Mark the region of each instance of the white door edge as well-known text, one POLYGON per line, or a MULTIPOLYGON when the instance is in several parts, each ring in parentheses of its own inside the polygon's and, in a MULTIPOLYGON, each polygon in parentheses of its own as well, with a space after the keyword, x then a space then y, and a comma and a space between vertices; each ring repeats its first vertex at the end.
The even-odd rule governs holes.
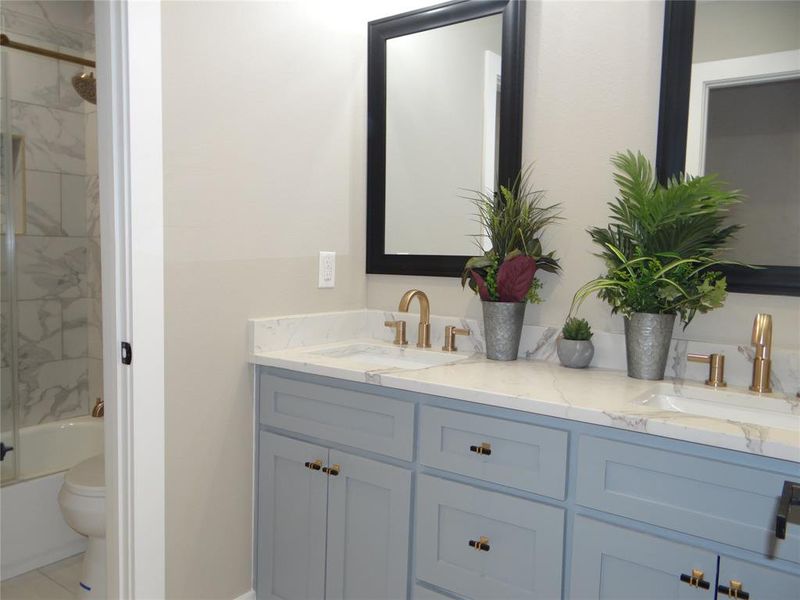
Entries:
POLYGON ((107 597, 156 599, 165 597, 164 362, 163 246, 160 6, 159 2, 120 2, 96 2, 97 44, 99 181, 100 185, 103 312, 107 533, 107 597), (123 340, 133 345, 133 363, 129 366, 121 364, 120 345, 123 340))

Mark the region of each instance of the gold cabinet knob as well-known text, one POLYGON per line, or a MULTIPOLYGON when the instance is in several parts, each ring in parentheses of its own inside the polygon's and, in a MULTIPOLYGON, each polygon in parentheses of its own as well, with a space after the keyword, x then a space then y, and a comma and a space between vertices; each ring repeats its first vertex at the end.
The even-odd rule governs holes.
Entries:
POLYGON ((310 469, 313 470, 318 471, 322 469, 322 461, 319 459, 316 460, 303 463, 305 467, 310 469))
POLYGON ((478 540, 469 540, 468 545, 476 550, 481 551, 489 552, 490 550, 489 538, 486 536, 480 536, 478 540))
POLYGON ((487 442, 484 442, 479 445, 471 445, 469 449, 472 452, 476 453, 480 455, 487 455, 485 456, 491 455, 492 451, 491 448, 491 444, 487 442))
POLYGON ((322 468, 322 472, 328 475, 333 476, 338 476, 340 472, 340 468, 341 468, 339 464, 335 464, 330 467, 324 467, 322 468))
POLYGON ((680 580, 690 585, 690 586, 706 590, 710 590, 710 583, 704 579, 704 571, 697 569, 692 569, 691 575, 683 574, 680 575, 680 580))
POLYGON ((734 598, 742 600, 749 600, 750 596, 748 592, 744 591, 742 582, 737 580, 730 580, 728 586, 722 585, 718 585, 718 592, 725 595, 730 598, 734 598))

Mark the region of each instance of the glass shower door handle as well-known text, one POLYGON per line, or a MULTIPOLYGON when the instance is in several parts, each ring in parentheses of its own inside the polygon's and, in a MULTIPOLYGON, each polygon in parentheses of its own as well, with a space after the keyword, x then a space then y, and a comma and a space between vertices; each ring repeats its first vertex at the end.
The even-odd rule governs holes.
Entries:
POLYGON ((0 461, 4 460, 7 453, 15 449, 13 446, 6 446, 4 443, 0 442, 0 461))

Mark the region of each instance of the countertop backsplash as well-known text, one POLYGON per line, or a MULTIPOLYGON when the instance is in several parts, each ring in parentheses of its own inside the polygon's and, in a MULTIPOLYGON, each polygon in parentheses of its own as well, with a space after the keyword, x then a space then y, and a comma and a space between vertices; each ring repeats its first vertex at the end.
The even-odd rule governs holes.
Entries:
MULTIPOLYGON (((284 349, 359 339, 393 340, 393 331, 384 325, 384 321, 401 319, 407 321, 407 336, 411 347, 416 343, 419 314, 364 309, 359 310, 253 319, 249 322, 249 346, 254 355, 284 349)), ((666 376, 679 380, 705 381, 708 371, 707 365, 687 362, 688 353, 708 354, 713 352, 725 354, 726 359, 725 376, 729 386, 745 388, 750 384, 754 349, 744 341, 740 346, 693 341, 680 338, 680 329, 676 325, 676 333, 672 341, 666 376)), ((470 329, 470 335, 456 338, 460 351, 485 352, 483 322, 475 319, 431 315, 431 344, 433 349, 442 349, 445 325, 453 325, 470 329)), ((558 364, 555 345, 561 327, 524 325, 519 352, 520 359, 539 360, 558 364)), ((772 383, 774 391, 792 396, 800 390, 800 351, 772 348, 772 383)), ((624 334, 596 331, 592 338, 595 348, 595 355, 591 366, 624 371, 626 367, 624 334)))

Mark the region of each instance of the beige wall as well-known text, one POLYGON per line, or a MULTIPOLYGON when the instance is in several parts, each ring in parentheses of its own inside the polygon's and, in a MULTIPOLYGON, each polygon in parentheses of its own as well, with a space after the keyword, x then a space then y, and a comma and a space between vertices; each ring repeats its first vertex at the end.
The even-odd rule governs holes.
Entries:
POLYGON ((250 317, 364 307, 365 301, 364 263, 365 177, 365 19, 354 22, 338 16, 339 8, 318 5, 265 2, 164 2, 162 12, 163 26, 166 330, 166 439, 167 597, 172 598, 234 598, 251 588, 251 510, 253 411, 250 372, 247 365, 246 321, 250 317), (321 250, 337 251, 336 289, 317 290, 317 254, 321 250))
POLYGON ((427 4, 419 0, 362 1, 244 2, 169 1, 162 4, 164 147, 166 346, 166 441, 167 597, 172 598, 235 598, 251 588, 253 428, 252 372, 247 365, 246 320, 253 317, 365 307, 366 24, 370 20, 427 4), (336 289, 317 290, 317 255, 320 250, 336 250, 336 289))
MULTIPOLYGON (((654 159, 655 152, 663 18, 663 4, 656 2, 547 2, 539 4, 528 3, 523 140, 523 162, 534 163, 534 184, 548 191, 548 199, 562 203, 565 221, 553 228, 547 238, 547 248, 556 248, 565 272, 559 278, 543 273, 545 304, 527 307, 526 323, 558 326, 566 316, 573 293, 582 283, 603 272, 602 262, 589 254, 596 251, 584 229, 609 222, 606 202, 612 199, 615 191, 608 159, 614 152, 628 148, 638 149, 654 159)), ((797 348, 800 343, 800 298, 731 294, 724 308, 696 318, 684 334, 690 339, 748 344, 753 315, 758 311, 770 311, 776 319, 775 345, 797 348)), ((394 309, 404 289, 420 287, 430 294, 433 312, 440 314, 480 316, 480 301, 468 291, 463 292, 457 279, 368 275, 367 280, 367 301, 369 308, 394 309)), ((592 298, 581 309, 596 330, 622 332, 622 318, 610 316, 608 306, 592 298)))
MULTIPOLYGON (((479 315, 479 303, 454 280, 364 275, 366 55, 366 21, 426 4, 424 1, 356 2, 167 2, 163 3, 166 302, 167 594, 170 598, 234 598, 251 588, 252 397, 246 345, 247 317, 364 307, 394 308, 403 290, 416 285, 430 292, 435 313, 479 315), (337 250, 337 287, 331 291, 316 289, 317 251, 337 250)), ((606 222, 605 202, 613 193, 607 158, 612 152, 629 147, 654 152, 663 6, 659 3, 550 3, 529 5, 524 154, 527 161, 536 160, 537 183, 550 190, 551 199, 563 202, 566 220, 551 236, 567 272, 562 278, 547 278, 544 306, 528 308, 528 322, 560 323, 575 287, 601 270, 601 264, 586 255, 591 250, 585 226, 606 222)), ((701 319, 688 330, 697 338, 745 340, 755 308, 767 308, 776 315, 778 343, 797 337, 797 299, 735 295, 725 310, 701 319)), ((620 330, 620 320, 609 318, 607 308, 593 302, 585 310, 597 329, 620 330)))

